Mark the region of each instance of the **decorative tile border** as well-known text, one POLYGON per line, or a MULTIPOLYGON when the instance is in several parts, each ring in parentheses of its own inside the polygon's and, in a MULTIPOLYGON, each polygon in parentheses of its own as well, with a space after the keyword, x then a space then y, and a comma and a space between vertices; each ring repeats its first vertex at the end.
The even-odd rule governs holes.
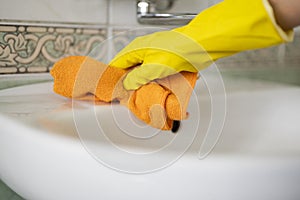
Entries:
MULTIPOLYGON (((0 74, 36 73, 47 72, 51 69, 53 63, 65 56, 74 55, 89 55, 102 61, 107 61, 133 39, 138 36, 150 33, 154 31, 159 31, 159 28, 136 27, 111 27, 111 31, 106 31, 110 28, 106 26, 91 24, 54 23, 48 22, 42 23, 38 22, 6 21, 0 20, 0 74), (112 36, 112 39, 103 43, 104 39, 112 36), (110 36, 106 34, 110 33, 110 36)), ((300 35, 300 31, 296 31, 295 42, 271 48, 245 52, 221 60, 217 63, 221 66, 243 68, 253 68, 285 66, 300 67, 300 56, 299 52, 300 35)))
MULTIPOLYGON (((0 74, 23 73, 31 73, 48 72, 54 63, 63 57, 71 55, 87 55, 98 45, 107 38, 107 33, 106 28, 93 25, 63 24, 32 23, 16 22, 4 22, 0 21, 0 74)), ((100 59, 106 55, 106 51, 98 51, 96 57, 100 59)))

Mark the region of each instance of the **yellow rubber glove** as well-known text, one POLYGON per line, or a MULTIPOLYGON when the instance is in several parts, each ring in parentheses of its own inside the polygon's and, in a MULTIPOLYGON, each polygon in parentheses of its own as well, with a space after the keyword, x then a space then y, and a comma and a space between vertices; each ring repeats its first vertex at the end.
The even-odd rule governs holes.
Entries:
POLYGON ((203 11, 187 25, 170 31, 157 32, 146 36, 138 37, 116 55, 109 65, 114 67, 123 68, 135 67, 127 76, 124 80, 124 87, 128 90, 133 90, 155 79, 162 78, 181 71, 185 71, 196 72, 210 65, 213 61, 242 51, 268 47, 293 40, 293 31, 283 31, 276 23, 272 8, 267 0, 226 0, 203 11))

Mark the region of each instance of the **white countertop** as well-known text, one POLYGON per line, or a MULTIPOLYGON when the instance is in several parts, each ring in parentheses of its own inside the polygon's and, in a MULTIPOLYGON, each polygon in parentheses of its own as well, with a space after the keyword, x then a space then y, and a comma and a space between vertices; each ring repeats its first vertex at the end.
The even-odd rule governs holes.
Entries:
POLYGON ((52 82, 24 86, 0 91, 0 164, 0 178, 23 197, 29 199, 165 199, 290 199, 297 199, 300 195, 299 187, 300 181, 300 87, 288 85, 278 85, 261 82, 236 82, 244 85, 244 90, 231 87, 227 88, 226 118, 222 133, 217 144, 210 154, 203 159, 199 159, 199 150, 210 121, 210 102, 207 95, 200 93, 204 90, 201 82, 195 89, 198 98, 201 117, 199 121, 194 116, 194 107, 189 106, 190 119, 183 123, 178 136, 168 132, 160 132, 155 137, 140 141, 132 140, 117 134, 115 114, 122 116, 127 113, 126 109, 120 106, 94 106, 85 102, 75 102, 52 93, 52 82), (99 125, 109 138, 108 141, 90 139, 90 146, 85 145, 85 139, 77 131, 82 126, 91 131, 91 119, 89 114, 91 110, 96 113, 99 125), (181 137, 182 144, 191 139, 192 144, 182 153, 179 146, 162 151, 158 155, 159 159, 148 157, 172 140, 181 137), (152 166, 151 159, 161 162, 161 167, 151 172, 138 175, 122 171, 122 167, 152 166), (133 155, 126 161, 114 148, 110 142, 125 152, 133 155), (199 128, 192 127, 195 122, 199 122, 199 128), (196 138, 191 137, 194 130, 196 130, 196 138))

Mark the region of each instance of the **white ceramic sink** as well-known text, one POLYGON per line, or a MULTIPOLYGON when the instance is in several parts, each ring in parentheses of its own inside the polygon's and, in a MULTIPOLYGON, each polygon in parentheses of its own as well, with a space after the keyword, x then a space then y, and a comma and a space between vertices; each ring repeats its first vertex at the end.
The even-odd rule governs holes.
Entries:
POLYGON ((190 119, 182 123, 182 127, 176 135, 170 132, 160 132, 144 125, 130 115, 125 107, 117 105, 93 105, 86 102, 74 101, 58 96, 52 92, 52 82, 18 87, 0 91, 0 178, 25 199, 49 200, 88 199, 194 199, 265 199, 279 200, 300 199, 300 88, 293 86, 241 81, 236 83, 241 89, 245 83, 244 90, 229 88, 227 92, 226 118, 222 133, 217 144, 208 156, 199 159, 199 152, 211 119, 211 107, 208 95, 201 93, 205 89, 204 84, 199 81, 189 107, 190 119), (95 131, 95 122, 99 130, 95 131))

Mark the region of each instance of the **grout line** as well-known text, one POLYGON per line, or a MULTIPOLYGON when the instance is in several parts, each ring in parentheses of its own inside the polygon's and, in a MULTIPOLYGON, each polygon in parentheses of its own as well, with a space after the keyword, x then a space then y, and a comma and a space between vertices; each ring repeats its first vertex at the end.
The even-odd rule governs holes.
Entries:
POLYGON ((107 4, 107 8, 106 19, 107 17, 106 21, 106 25, 109 26, 111 23, 111 17, 113 12, 112 11, 112 0, 106 0, 107 4))
POLYGON ((113 56, 112 55, 113 46, 112 41, 110 38, 112 37, 113 33, 113 27, 109 26, 111 25, 111 18, 113 13, 113 9, 112 0, 107 0, 107 28, 106 26, 107 32, 106 41, 108 42, 107 51, 107 56, 106 54, 107 58, 106 57, 107 61, 110 61, 111 60, 113 56))

